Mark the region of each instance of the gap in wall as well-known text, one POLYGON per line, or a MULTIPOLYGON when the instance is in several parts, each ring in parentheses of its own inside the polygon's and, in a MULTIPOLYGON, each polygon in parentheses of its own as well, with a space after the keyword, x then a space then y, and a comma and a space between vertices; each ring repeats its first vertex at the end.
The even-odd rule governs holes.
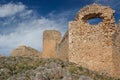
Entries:
POLYGON ((102 18, 91 18, 93 19, 88 19, 87 22, 92 25, 96 25, 100 23, 101 21, 102 23, 102 18))

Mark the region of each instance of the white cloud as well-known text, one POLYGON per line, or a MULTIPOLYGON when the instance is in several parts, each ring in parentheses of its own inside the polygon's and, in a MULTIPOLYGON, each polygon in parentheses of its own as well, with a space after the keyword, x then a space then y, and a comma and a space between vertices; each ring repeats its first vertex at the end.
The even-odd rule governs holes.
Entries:
POLYGON ((22 4, 20 3, 16 4, 8 3, 9 4, 1 5, 0 8, 0 17, 5 17, 10 16, 23 11, 26 7, 22 4))
MULTIPOLYGON (((28 10, 24 8, 24 11, 19 14, 16 15, 20 17, 20 19, 15 17, 14 15, 5 21, 3 24, 7 24, 5 23, 8 22, 9 26, 6 30, 10 29, 11 28, 14 30, 8 34, 0 34, 0 53, 7 55, 9 55, 9 54, 12 50, 18 46, 23 45, 31 46, 32 47, 39 50, 42 50, 42 35, 44 30, 49 30, 53 29, 61 31, 62 34, 63 32, 63 35, 66 31, 68 26, 67 25, 68 22, 67 21, 66 17, 68 17, 68 16, 64 14, 68 14, 70 13, 71 15, 71 12, 66 12, 59 14, 61 13, 54 15, 54 13, 50 13, 49 18, 41 17, 43 16, 39 17, 37 16, 41 16, 36 14, 34 16, 30 15, 35 13, 34 12, 33 10, 28 10), (11 18, 12 20, 16 25, 12 25, 14 24, 11 22, 11 18), (17 26, 14 28, 12 27, 17 26), (54 16, 58 15, 57 16, 57 17, 54 16)), ((25 6, 24 4, 23 6, 25 6)))
MULTIPOLYGON (((9 33, 11 34, 4 35, 0 35, 0 46, 2 49, 5 48, 9 50, 11 50, 15 48, 20 45, 25 45, 30 46, 36 49, 41 50, 42 48, 42 35, 44 30, 46 30, 53 29, 62 31, 62 28, 68 27, 64 24, 60 24, 55 22, 57 21, 53 21, 43 18, 40 19, 38 19, 28 22, 30 23, 20 23, 18 24, 18 28, 16 28, 15 32, 9 33)), ((2 53, 4 53, 3 51, 2 53)))

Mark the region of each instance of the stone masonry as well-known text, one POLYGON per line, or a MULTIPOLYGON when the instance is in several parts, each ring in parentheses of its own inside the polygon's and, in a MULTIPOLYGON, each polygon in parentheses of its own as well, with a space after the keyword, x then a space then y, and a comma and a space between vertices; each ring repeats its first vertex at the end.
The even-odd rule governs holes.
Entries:
POLYGON ((64 60, 68 60, 71 62, 77 63, 79 65, 88 68, 88 69, 109 75, 113 77, 120 77, 120 23, 117 28, 114 18, 114 13, 115 11, 111 9, 111 8, 107 6, 103 6, 98 4, 93 4, 88 6, 87 6, 80 10, 76 16, 74 21, 71 21, 69 24, 69 28, 68 30, 62 39, 61 38, 61 33, 55 30, 46 30, 43 34, 43 48, 42 57, 45 58, 59 58, 64 60), (101 18, 102 20, 102 22, 101 22, 96 25, 91 25, 86 21, 94 18, 101 18))
POLYGON ((28 56, 41 57, 40 52, 37 51, 37 50, 27 46, 23 45, 18 47, 12 51, 10 56, 14 57, 17 56, 28 56))
POLYGON ((56 52, 57 46, 60 42, 61 38, 61 33, 59 31, 53 30, 47 30, 43 32, 43 48, 42 57, 45 58, 56 58, 56 54, 58 54, 56 52))
POLYGON ((119 47, 115 45, 119 45, 114 42, 118 42, 116 40, 117 37, 119 40, 118 34, 115 33, 117 33, 117 29, 114 18, 114 12, 110 7, 98 5, 96 4, 92 4, 94 5, 87 6, 79 11, 76 17, 75 16, 75 21, 73 21, 69 23, 69 61, 74 62, 82 66, 94 71, 99 71, 97 72, 102 73, 114 76, 120 77, 120 63, 119 63, 120 59, 118 58, 117 58, 120 54, 119 50, 120 48, 120 47, 119 47), (102 22, 96 25, 90 25, 88 22, 87 24, 87 20, 91 19, 94 18, 102 18, 102 22), (117 61, 118 59, 119 61, 117 61))
POLYGON ((42 54, 37 54, 40 53, 36 50, 32 48, 24 46, 21 46, 12 51, 11 57, 12 56, 37 56, 41 58, 57 58, 68 61, 73 62, 81 66, 97 72, 101 74, 105 74, 113 77, 117 77, 120 78, 120 21, 118 25, 118 27, 115 23, 114 17, 114 13, 115 11, 111 9, 111 8, 107 6, 103 6, 98 4, 94 4, 87 6, 80 10, 76 16, 74 21, 69 22, 69 28, 68 30, 63 37, 63 39, 60 32, 55 30, 47 30, 43 32, 43 47, 42 54), (102 22, 101 22, 96 25, 92 25, 87 22, 89 19, 93 19, 94 18, 101 18, 102 20, 102 22))

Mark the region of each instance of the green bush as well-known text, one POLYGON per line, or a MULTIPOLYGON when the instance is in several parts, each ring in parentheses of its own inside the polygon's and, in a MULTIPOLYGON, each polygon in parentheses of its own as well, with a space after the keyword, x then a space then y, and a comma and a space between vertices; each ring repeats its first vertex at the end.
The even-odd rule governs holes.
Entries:
POLYGON ((69 71, 71 73, 75 73, 77 70, 78 69, 74 66, 70 66, 69 71))

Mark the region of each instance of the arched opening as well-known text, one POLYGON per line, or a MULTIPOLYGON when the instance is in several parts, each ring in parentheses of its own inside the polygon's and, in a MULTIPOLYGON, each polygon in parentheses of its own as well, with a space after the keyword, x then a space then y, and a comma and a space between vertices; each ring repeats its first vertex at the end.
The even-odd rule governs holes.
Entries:
POLYGON ((90 18, 92 19, 88 19, 87 22, 88 23, 91 25, 96 25, 100 23, 101 21, 102 23, 102 18, 90 18))

